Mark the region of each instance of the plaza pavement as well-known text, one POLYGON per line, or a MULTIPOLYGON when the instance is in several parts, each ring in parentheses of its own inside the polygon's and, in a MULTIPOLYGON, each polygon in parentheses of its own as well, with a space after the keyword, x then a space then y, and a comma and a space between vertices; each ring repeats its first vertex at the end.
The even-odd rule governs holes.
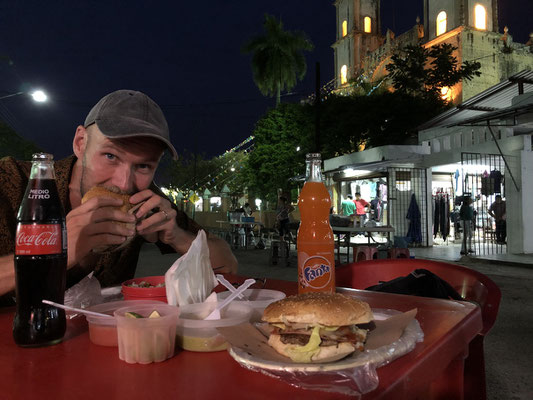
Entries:
MULTIPOLYGON (((486 258, 482 260, 468 257, 459 257, 459 247, 443 246, 424 249, 420 248, 415 249, 416 258, 436 259, 460 264, 478 271, 488 276, 501 288, 502 296, 498 317, 494 326, 485 339, 485 353, 488 400, 508 400, 533 399, 533 258, 527 256, 486 258)), ((239 263, 239 274, 245 276, 296 281, 296 253, 293 247, 291 251, 288 265, 270 265, 270 249, 261 250, 251 249, 247 250, 239 249, 234 251, 239 263)), ((145 245, 140 256, 136 276, 162 275, 178 257, 175 255, 161 255, 155 245, 145 245)))

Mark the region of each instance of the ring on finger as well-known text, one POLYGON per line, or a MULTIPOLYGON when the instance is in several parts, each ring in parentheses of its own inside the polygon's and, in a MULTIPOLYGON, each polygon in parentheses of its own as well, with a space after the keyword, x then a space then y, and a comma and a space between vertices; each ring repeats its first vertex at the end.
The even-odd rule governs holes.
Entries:
POLYGON ((165 218, 165 220, 169 220, 170 218, 168 214, 165 210, 161 209, 160 211, 164 214, 165 218))

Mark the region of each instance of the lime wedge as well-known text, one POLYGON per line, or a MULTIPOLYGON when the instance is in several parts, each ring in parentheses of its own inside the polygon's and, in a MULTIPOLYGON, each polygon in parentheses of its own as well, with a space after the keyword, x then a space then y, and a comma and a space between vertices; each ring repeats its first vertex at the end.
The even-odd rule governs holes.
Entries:
POLYGON ((133 312, 127 312, 123 315, 125 315, 125 317, 134 318, 144 318, 143 316, 137 313, 133 312))
POLYGON ((154 310, 149 316, 148 318, 157 318, 161 317, 159 313, 157 312, 159 311, 154 310))

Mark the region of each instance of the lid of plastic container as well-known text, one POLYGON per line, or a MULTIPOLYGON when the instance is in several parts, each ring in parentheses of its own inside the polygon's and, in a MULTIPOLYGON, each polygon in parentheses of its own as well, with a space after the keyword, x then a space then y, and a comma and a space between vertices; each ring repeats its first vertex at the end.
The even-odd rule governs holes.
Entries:
MULTIPOLYGON (((107 314, 113 317, 113 312, 118 309, 124 307, 133 305, 154 304, 163 304, 159 301, 153 300, 122 300, 120 301, 116 301, 104 303, 87 307, 87 310, 107 314)), ((116 321, 115 318, 109 318, 86 315, 87 322, 94 324, 107 325, 116 325, 116 321)))
MULTIPOLYGON (((271 303, 282 299, 286 297, 286 294, 280 291, 273 290, 267 289, 247 289, 244 291, 244 295, 248 301, 238 298, 233 301, 238 301, 249 305, 255 308, 265 308, 271 303)), ((218 300, 223 300, 229 296, 230 292, 229 291, 225 291, 217 294, 218 300)))
POLYGON ((249 321, 250 318, 253 312, 253 308, 243 302, 236 302, 234 301, 221 310, 221 319, 217 320, 204 320, 216 306, 216 303, 199 303, 180 306, 181 311, 178 322, 178 326, 182 326, 186 328, 212 328, 237 325, 249 321))

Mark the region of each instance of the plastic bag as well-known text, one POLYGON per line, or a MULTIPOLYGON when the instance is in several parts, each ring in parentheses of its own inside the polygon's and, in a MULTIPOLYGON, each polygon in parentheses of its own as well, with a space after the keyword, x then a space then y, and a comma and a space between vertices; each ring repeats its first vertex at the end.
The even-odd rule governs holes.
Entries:
POLYGON ((186 253, 177 260, 174 263, 165 274, 165 284, 168 304, 181 306, 183 305, 204 302, 218 283, 212 269, 209 254, 209 249, 207 245, 207 240, 205 232, 201 230, 186 253))
MULTIPOLYGON (((352 355, 335 363, 319 364, 296 364, 286 363, 280 364, 256 361, 240 349, 230 349, 230 353, 240 365, 246 368, 281 380, 295 387, 306 389, 340 393, 351 396, 359 396, 376 389, 379 384, 379 378, 376 370, 381 366, 388 364, 397 358, 413 350, 418 342, 423 342, 424 334, 417 320, 413 319, 407 326, 399 339, 388 345, 371 350, 366 350, 361 353, 352 355), (341 363, 345 364, 355 365, 348 368, 335 367, 341 363)), ((385 319, 400 312, 394 310, 373 310, 375 319, 385 319)))
MULTIPOLYGON (((93 271, 79 282, 66 291, 64 297, 64 304, 68 306, 79 308, 86 308, 92 305, 99 304, 103 302, 100 282, 93 275, 93 271)), ((79 314, 76 313, 67 313, 67 318, 72 318, 79 314)))

